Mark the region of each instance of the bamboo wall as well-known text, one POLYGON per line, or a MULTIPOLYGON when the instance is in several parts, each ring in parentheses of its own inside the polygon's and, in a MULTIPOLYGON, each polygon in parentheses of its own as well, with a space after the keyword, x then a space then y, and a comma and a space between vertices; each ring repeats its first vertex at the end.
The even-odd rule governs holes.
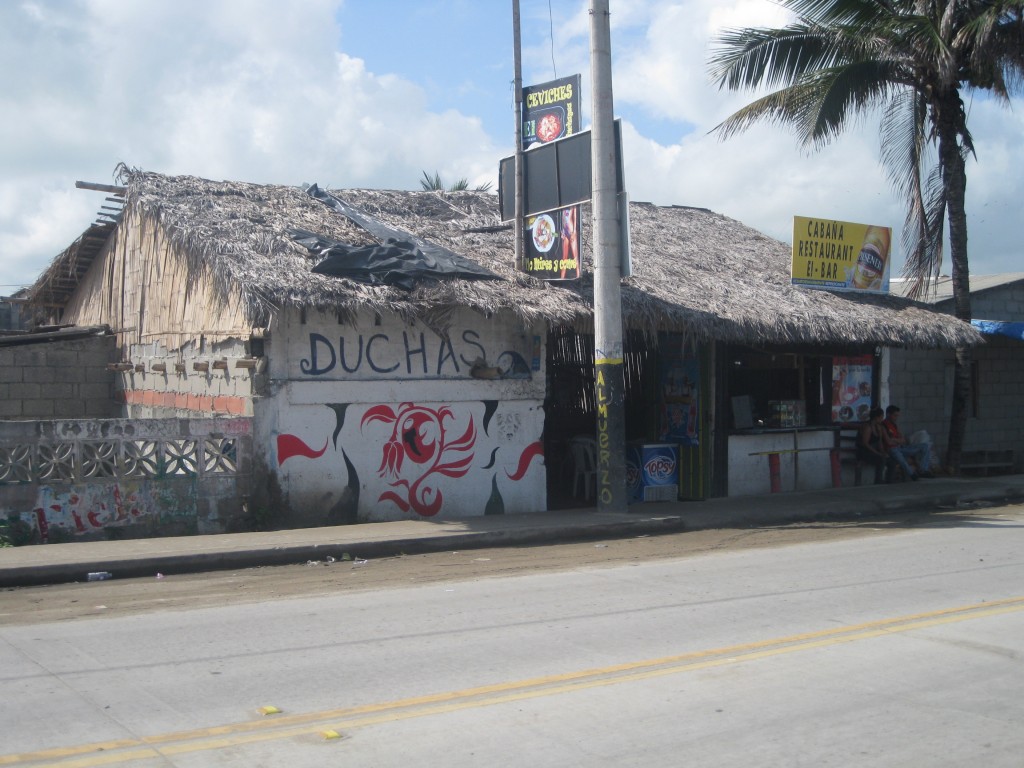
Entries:
POLYGON ((232 338, 247 339, 251 333, 239 295, 229 296, 226 302, 215 294, 211 273, 190 274, 185 258, 171 243, 157 221, 126 210, 123 222, 93 264, 65 309, 63 320, 81 325, 107 324, 118 334, 119 348, 129 351, 133 345, 155 345, 168 352, 175 352, 193 342, 198 350, 200 338, 212 344, 232 338))

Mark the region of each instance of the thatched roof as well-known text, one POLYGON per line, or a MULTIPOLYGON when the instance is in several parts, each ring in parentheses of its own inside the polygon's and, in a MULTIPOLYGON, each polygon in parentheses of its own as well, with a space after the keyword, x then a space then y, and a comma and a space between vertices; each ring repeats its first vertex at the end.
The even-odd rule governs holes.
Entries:
MULTIPOLYGON (((507 309, 527 323, 539 319, 584 329, 592 326, 593 279, 589 273, 575 283, 545 283, 514 270, 513 232, 499 220, 496 195, 479 192, 331 190, 336 196, 387 225, 449 249, 499 275, 499 280, 444 280, 422 284, 409 291, 310 272, 316 259, 288 233, 297 228, 352 245, 373 245, 376 241, 369 233, 296 187, 213 181, 187 176, 173 177, 121 167, 126 211, 156 220, 189 261, 194 274, 209 273, 221 296, 241 295, 253 326, 265 325, 276 309, 293 306, 350 314, 362 309, 397 313, 442 326, 453 306, 467 306, 485 315, 507 309)), ((630 206, 633 276, 622 281, 622 303, 625 325, 647 333, 663 330, 681 331, 693 339, 759 344, 865 344, 910 347, 949 347, 979 343, 982 337, 969 326, 920 304, 896 297, 852 296, 795 288, 789 282, 791 247, 728 218, 703 209, 634 203, 630 206)), ((85 256, 75 243, 56 259, 31 290, 36 302, 62 302, 73 288, 61 284, 72 266, 80 273, 85 256)), ((590 271, 589 212, 584 210, 583 254, 585 270, 590 271)))

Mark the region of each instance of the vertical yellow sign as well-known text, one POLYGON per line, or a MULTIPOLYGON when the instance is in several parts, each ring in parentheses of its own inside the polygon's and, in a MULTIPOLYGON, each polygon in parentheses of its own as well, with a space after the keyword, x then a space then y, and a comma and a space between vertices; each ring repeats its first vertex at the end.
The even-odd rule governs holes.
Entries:
POLYGON ((891 238, 891 228, 880 226, 797 216, 794 220, 791 284, 824 289, 881 293, 887 293, 889 289, 891 238))

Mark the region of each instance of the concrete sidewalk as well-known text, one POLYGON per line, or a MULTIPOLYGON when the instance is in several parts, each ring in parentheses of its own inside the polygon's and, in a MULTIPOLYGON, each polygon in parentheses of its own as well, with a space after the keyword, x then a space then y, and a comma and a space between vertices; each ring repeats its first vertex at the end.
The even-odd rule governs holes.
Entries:
POLYGON ((529 514, 477 517, 458 520, 415 520, 266 532, 55 544, 0 549, 0 588, 86 580, 89 572, 106 571, 119 578, 298 563, 329 557, 375 558, 405 554, 499 546, 531 545, 561 541, 623 537, 705 529, 758 527, 819 520, 839 520, 901 512, 964 508, 979 505, 1024 502, 1024 474, 983 478, 943 478, 906 483, 691 502, 636 504, 625 514, 602 513, 590 508, 529 514))

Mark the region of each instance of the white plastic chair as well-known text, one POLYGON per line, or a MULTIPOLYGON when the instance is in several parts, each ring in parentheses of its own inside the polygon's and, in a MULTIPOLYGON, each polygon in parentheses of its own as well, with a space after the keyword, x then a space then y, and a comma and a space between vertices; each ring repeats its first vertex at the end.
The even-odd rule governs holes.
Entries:
POLYGON ((597 456, 597 445, 595 439, 585 436, 578 436, 570 439, 569 445, 574 467, 573 493, 574 497, 579 497, 582 493, 584 500, 589 500, 596 492, 597 456))

